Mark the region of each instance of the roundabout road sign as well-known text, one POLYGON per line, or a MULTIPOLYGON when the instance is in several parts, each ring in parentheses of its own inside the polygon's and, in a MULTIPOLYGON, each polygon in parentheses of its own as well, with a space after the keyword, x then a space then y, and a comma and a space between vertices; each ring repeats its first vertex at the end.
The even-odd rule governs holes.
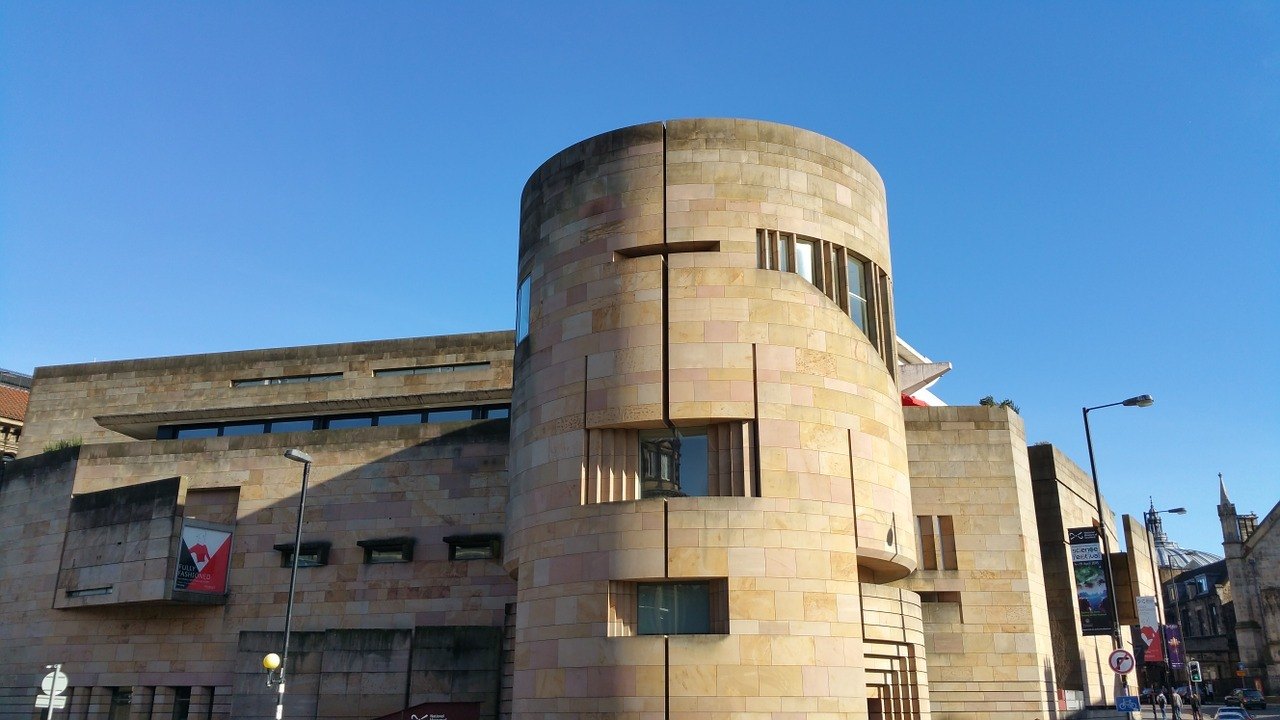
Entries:
POLYGON ((1135 662, 1134 657, 1129 651, 1122 648, 1113 651, 1108 658, 1108 666, 1115 672, 1119 674, 1126 674, 1134 669, 1135 662))

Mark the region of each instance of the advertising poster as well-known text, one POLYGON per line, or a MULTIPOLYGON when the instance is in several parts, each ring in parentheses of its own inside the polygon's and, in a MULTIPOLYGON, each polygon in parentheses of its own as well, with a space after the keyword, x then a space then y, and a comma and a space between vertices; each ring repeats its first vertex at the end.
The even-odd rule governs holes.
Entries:
POLYGON ((232 532, 225 527, 184 519, 174 589, 180 591, 214 594, 227 594, 227 575, 230 557, 232 532))
POLYGON ((1161 635, 1162 631, 1159 621, 1157 600, 1156 596, 1138 596, 1137 601, 1137 607, 1141 637, 1145 643, 1143 658, 1145 663, 1160 663, 1164 661, 1163 643, 1161 635))
POLYGON ((1098 534, 1094 527, 1069 528, 1068 537, 1072 559, 1083 636, 1110 635, 1113 631, 1111 604, 1098 534))
POLYGON ((1184 665, 1184 661, 1185 655, 1183 651, 1183 644, 1179 625, 1175 624, 1164 625, 1168 648, 1168 656, 1169 666, 1173 669, 1181 669, 1184 665))

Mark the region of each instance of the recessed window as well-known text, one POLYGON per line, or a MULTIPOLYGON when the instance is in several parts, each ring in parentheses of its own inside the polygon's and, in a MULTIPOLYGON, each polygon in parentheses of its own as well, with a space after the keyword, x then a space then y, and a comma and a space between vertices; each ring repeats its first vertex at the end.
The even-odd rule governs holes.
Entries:
POLYGON ((530 329, 531 295, 531 275, 526 275, 519 283, 517 294, 516 333, 515 338, 517 345, 528 336, 530 329))
MULTIPOLYGON (((303 542, 298 557, 298 567, 302 568, 323 566, 328 564, 328 558, 331 542, 303 542)), ((281 553, 281 567, 292 567, 294 543, 285 543, 272 546, 281 553)))
POLYGON ((130 709, 133 693, 131 687, 117 687, 112 690, 107 720, 128 720, 130 713, 130 709))
POLYGON ((416 540, 411 537, 395 537, 391 538, 356 541, 357 545, 363 548, 365 553, 364 564, 397 563, 411 562, 413 556, 413 550, 416 540))
POLYGON ((484 417, 487 419, 502 419, 509 418, 510 409, 509 406, 497 406, 493 407, 484 408, 484 417))
POLYGON ((296 419, 276 420, 270 421, 269 425, 271 433, 299 432, 304 431, 311 431, 316 429, 316 420, 309 418, 305 419, 296 419))
POLYGON ((924 570, 958 570, 953 516, 917 516, 919 567, 924 570))
POLYGON ((112 594, 113 586, 98 587, 69 590, 65 591, 68 598, 99 596, 112 594))
POLYGON ((848 307, 850 316, 863 333, 871 337, 871 328, 867 288, 867 263, 854 257, 847 257, 848 297, 848 307))
POLYGON ((223 426, 222 431, 222 436, 254 435, 266 433, 266 422, 249 422, 247 423, 230 423, 223 426))
POLYGON ((394 368, 375 370, 373 374, 378 377, 385 376, 419 375, 481 370, 490 368, 490 362, 473 362, 469 363, 459 363, 425 366, 394 368))
POLYGON ((232 380, 232 387, 245 387, 269 385, 279 385, 323 381, 337 380, 343 377, 342 373, 325 373, 321 374, 315 374, 261 378, 232 380))
POLYGON ((377 421, 378 426, 420 424, 424 422, 423 413, 419 412, 411 413, 394 413, 382 414, 378 416, 377 421))
POLYGON ((475 535, 458 535, 445 537, 444 541, 449 545, 449 559, 455 561, 490 559, 496 559, 500 556, 501 544, 501 535, 495 534, 477 534, 475 535))
POLYGON ((817 258, 815 249, 816 243, 811 240, 796 239, 795 244, 795 272, 809 282, 819 287, 821 283, 814 281, 817 276, 815 271, 817 258))
POLYGON ((472 409, 443 409, 441 410, 432 410, 428 412, 428 422, 432 423, 471 420, 475 418, 475 414, 472 409))
POLYGON ((331 418, 325 421, 325 427, 328 429, 342 429, 372 427, 374 422, 373 416, 352 416, 348 417, 331 418))
POLYGON ((173 437, 177 439, 193 439, 215 437, 219 436, 220 427, 216 426, 188 426, 176 428, 173 437))
POLYGON ((171 716, 171 720, 188 720, 191 700, 191 687, 174 687, 174 699, 173 710, 171 716))
POLYGON ((706 496, 708 492, 707 459, 708 455, 707 435, 705 428, 680 428, 674 431, 669 429, 645 431, 640 432, 640 497, 659 497, 706 496))
POLYGON ((727 594, 724 580, 689 580, 691 581, 647 582, 636 583, 636 635, 648 635, 712 634, 727 632, 727 594))

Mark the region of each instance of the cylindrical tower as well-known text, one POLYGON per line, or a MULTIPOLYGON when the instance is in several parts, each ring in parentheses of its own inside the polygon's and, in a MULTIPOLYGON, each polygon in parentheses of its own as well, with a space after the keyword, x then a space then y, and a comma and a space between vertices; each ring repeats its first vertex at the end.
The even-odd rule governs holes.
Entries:
POLYGON ((516 675, 513 708, 518 718, 673 717, 919 716, 925 710, 918 597, 884 585, 911 572, 916 556, 901 402, 896 383, 888 236, 883 185, 869 162, 839 142, 801 129, 757 121, 714 119, 644 124, 593 137, 556 154, 531 176, 522 197, 506 564, 518 579, 516 675))

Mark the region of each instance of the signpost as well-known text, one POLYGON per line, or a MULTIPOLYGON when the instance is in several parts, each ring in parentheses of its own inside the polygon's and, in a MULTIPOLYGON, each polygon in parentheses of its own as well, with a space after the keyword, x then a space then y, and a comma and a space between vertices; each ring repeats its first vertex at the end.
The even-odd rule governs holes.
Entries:
POLYGON ((1118 674, 1123 675, 1133 670, 1135 663, 1134 655, 1122 648, 1112 651, 1108 659, 1108 664, 1111 669, 1118 674))
POLYGON ((1135 696, 1118 696, 1116 699, 1116 710, 1122 712, 1141 712, 1139 697, 1135 696))
POLYGON ((56 708, 60 709, 66 707, 66 698, 62 694, 68 686, 68 677, 61 672, 61 663, 45 666, 54 670, 47 674, 41 682, 41 689, 44 694, 37 696, 34 707, 41 708, 48 708, 47 719, 51 720, 53 716, 53 710, 56 708))

